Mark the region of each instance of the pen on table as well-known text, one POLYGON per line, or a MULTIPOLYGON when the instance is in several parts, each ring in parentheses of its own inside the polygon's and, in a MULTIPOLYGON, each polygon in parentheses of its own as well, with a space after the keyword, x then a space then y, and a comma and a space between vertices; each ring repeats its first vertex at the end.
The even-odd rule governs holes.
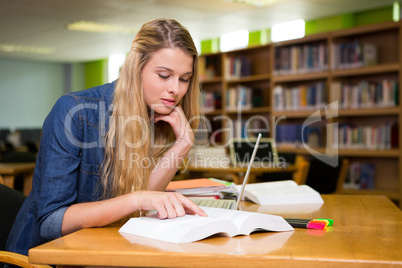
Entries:
POLYGON ((333 220, 329 219, 305 219, 289 218, 285 218, 285 219, 292 227, 299 228, 318 229, 323 229, 327 226, 331 226, 333 224, 333 220))
POLYGON ((321 218, 311 219, 307 219, 291 218, 285 218, 285 220, 294 221, 322 221, 326 222, 326 226, 332 226, 334 222, 332 219, 325 219, 321 218))

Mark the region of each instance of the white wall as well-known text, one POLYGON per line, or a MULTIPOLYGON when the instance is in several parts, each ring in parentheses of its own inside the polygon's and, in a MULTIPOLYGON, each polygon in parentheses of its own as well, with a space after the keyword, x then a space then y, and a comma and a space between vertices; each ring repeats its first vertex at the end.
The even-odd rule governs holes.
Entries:
POLYGON ((67 91, 82 89, 83 79, 84 75, 80 64, 72 64, 71 75, 66 75, 66 66, 62 63, 56 63, 28 61, 0 58, 0 128, 9 128, 13 130, 17 128, 41 128, 46 117, 57 99, 67 91), (78 76, 78 79, 73 78, 78 76))

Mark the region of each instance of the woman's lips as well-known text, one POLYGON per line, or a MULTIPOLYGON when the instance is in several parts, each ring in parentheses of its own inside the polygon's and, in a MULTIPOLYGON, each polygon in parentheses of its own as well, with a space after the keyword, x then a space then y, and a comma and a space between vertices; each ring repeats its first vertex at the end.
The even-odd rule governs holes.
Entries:
POLYGON ((175 100, 171 99, 161 99, 161 102, 165 105, 170 106, 174 106, 175 104, 175 100))

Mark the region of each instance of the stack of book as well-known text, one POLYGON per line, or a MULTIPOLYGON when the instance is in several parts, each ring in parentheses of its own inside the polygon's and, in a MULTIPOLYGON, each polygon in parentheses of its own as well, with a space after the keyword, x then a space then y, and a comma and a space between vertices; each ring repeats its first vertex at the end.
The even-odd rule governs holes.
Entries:
POLYGON ((201 179, 196 179, 176 181, 171 181, 167 187, 165 191, 171 191, 180 193, 187 197, 195 198, 200 199, 204 198, 211 199, 221 199, 223 198, 228 199, 230 198, 235 199, 237 195, 237 190, 234 183, 224 181, 212 178, 199 178, 201 179))

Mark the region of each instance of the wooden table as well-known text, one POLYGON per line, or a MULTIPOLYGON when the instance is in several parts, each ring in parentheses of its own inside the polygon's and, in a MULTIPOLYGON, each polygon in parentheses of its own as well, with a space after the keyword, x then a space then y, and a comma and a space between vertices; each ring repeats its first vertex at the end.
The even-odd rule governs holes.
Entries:
POLYGON ((0 183, 4 184, 12 188, 14 188, 14 184, 15 178, 18 174, 23 174, 24 176, 23 187, 23 191, 24 195, 28 195, 32 188, 32 179, 35 166, 35 163, 0 163, 0 183))
POLYGON ((118 227, 96 228, 84 229, 40 246, 34 248, 29 251, 29 258, 32 263, 39 263, 57 265, 95 266, 179 267, 279 267, 283 268, 306 267, 402 267, 402 213, 387 197, 375 196, 322 195, 325 202, 322 206, 262 206, 244 202, 241 206, 241 210, 257 211, 289 217, 312 218, 333 218, 334 226, 325 230, 297 229, 293 232, 271 233, 255 233, 248 236, 239 236, 234 238, 212 237, 197 242, 177 245, 131 235, 124 237, 118 231, 118 227))

